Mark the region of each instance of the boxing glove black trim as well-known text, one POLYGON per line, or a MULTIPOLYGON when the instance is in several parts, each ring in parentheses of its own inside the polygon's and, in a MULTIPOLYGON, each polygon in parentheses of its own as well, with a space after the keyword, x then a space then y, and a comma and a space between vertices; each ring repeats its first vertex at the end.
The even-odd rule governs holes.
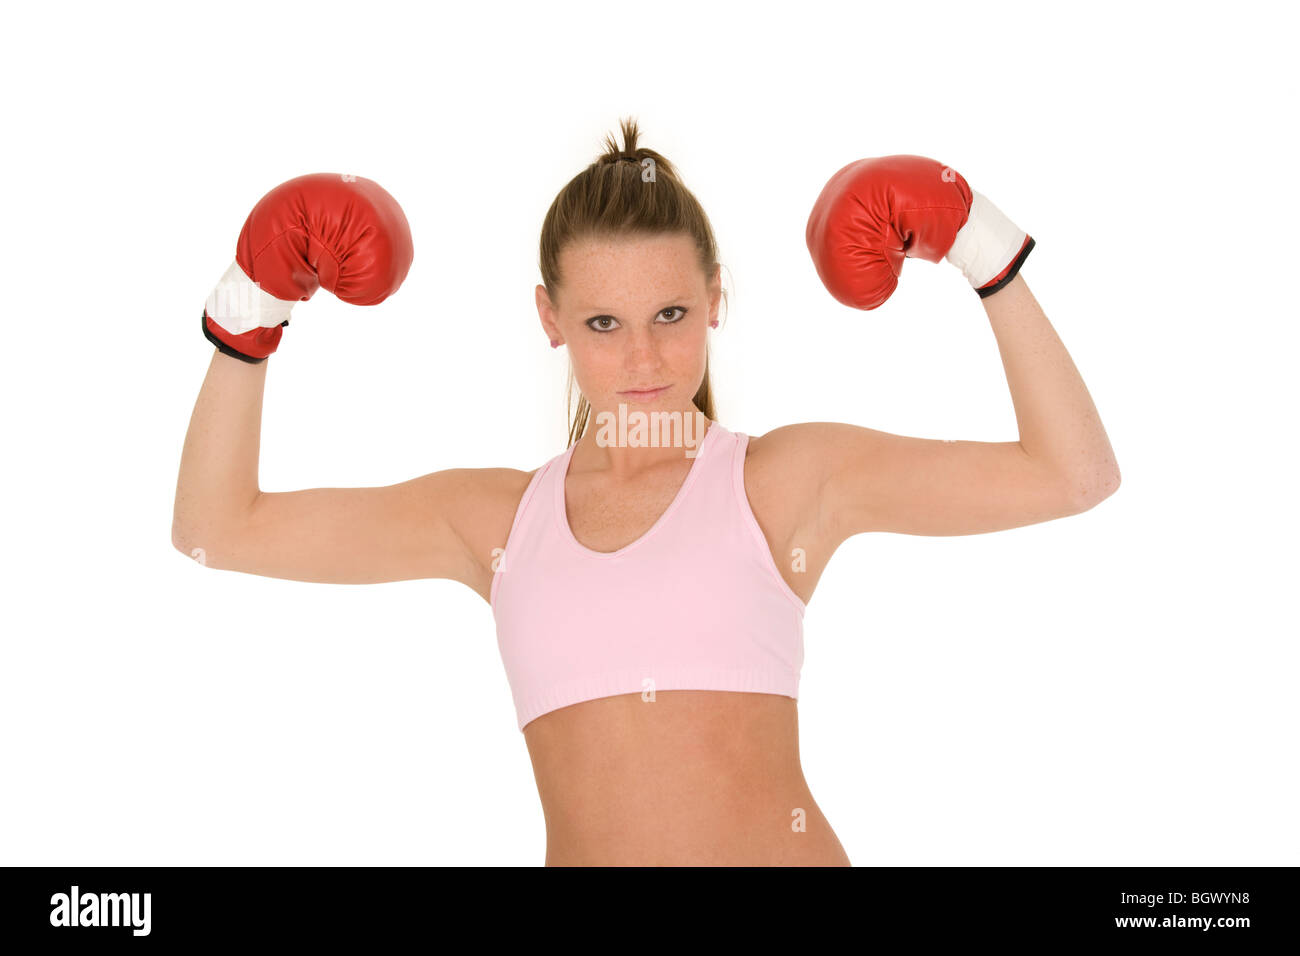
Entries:
MULTIPOLYGON (((222 353, 250 364, 259 364, 265 361, 267 357, 256 358, 245 355, 213 335, 207 327, 208 318, 205 309, 201 317, 201 325, 204 336, 210 342, 222 353)), ((288 320, 279 324, 283 327, 288 325, 288 320)))
POLYGON ((1010 266, 1005 276, 994 284, 976 290, 981 299, 986 298, 994 294, 1015 278, 1021 267, 1036 244, 1032 237, 1027 237, 1027 241, 1019 254, 1010 266))

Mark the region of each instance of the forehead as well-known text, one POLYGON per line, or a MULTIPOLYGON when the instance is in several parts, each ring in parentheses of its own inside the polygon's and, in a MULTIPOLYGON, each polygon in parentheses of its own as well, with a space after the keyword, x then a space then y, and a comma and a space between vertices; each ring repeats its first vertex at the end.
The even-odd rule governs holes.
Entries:
POLYGON ((575 241, 564 248, 559 255, 564 298, 586 299, 590 296, 605 297, 616 294, 641 293, 654 296, 667 287, 680 290, 704 282, 694 244, 688 236, 659 236, 575 241))

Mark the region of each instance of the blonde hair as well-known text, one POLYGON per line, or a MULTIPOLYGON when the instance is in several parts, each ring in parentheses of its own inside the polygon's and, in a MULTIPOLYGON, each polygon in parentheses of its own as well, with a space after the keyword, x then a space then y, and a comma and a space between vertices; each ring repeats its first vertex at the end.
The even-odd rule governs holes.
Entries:
MULTIPOLYGON (((575 177, 558 193, 545 216, 540 237, 539 265, 545 290, 554 302, 560 281, 559 254, 570 242, 592 239, 602 240, 644 235, 681 234, 691 238, 707 282, 719 266, 717 245, 710 221, 696 198, 681 181, 675 167, 659 153, 636 144, 640 134, 634 119, 621 120, 624 144, 621 150, 612 137, 606 136, 604 153, 575 177), (642 179, 642 163, 647 157, 653 161, 654 178, 642 179)), ((573 408, 575 377, 570 363, 567 388, 568 446, 575 443, 585 430, 590 411, 588 400, 579 393, 576 413, 573 408)), ((706 354, 705 375, 693 400, 696 407, 712 421, 716 416, 706 354)))

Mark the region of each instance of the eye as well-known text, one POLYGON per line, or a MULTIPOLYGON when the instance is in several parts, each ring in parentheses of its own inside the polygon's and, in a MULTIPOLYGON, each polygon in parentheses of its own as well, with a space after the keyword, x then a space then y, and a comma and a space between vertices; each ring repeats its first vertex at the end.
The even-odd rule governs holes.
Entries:
MULTIPOLYGON (((597 332, 604 333, 612 331, 617 327, 617 320, 607 314, 590 318, 586 323, 588 327, 597 332), (615 323, 612 326, 604 323, 615 323)), ((661 317, 666 314, 677 312, 682 314, 663 323, 664 324, 676 324, 684 318, 688 310, 683 307, 670 307, 657 314, 661 317)))

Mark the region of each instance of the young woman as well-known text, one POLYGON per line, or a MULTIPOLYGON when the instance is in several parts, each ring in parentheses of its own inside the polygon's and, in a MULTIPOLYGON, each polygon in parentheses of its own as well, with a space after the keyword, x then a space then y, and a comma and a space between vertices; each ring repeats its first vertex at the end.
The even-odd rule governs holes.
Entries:
POLYGON ((1096 410, 1070 358, 1018 272, 1033 243, 951 170, 915 156, 851 164, 828 183, 809 222, 808 241, 819 273, 836 299, 870 309, 890 295, 905 255, 954 261, 978 290, 998 341, 1020 429, 1018 442, 933 442, 837 423, 796 423, 751 438, 716 421, 708 371, 708 336, 716 328, 721 292, 717 247, 706 215, 665 157, 637 145, 637 125, 624 121, 622 139, 560 191, 543 223, 536 305, 552 347, 566 346, 581 394, 566 450, 533 471, 452 468, 389 487, 261 493, 256 476, 266 356, 276 349, 292 303, 324 286, 351 303, 377 302, 397 288, 410 265, 410 241, 400 207, 372 182, 307 176, 267 195, 246 223, 237 261, 204 310, 204 332, 217 347, 186 437, 175 506, 174 545, 213 567, 314 582, 367 583, 428 577, 459 580, 489 602, 548 827, 546 864, 848 865, 848 857, 810 793, 800 766, 796 698, 803 653, 802 618, 824 568, 843 540, 870 530, 926 535, 975 534, 1045 521, 1089 509, 1119 485, 1118 469, 1096 410), (674 428, 649 439, 635 428, 649 419, 674 428))

